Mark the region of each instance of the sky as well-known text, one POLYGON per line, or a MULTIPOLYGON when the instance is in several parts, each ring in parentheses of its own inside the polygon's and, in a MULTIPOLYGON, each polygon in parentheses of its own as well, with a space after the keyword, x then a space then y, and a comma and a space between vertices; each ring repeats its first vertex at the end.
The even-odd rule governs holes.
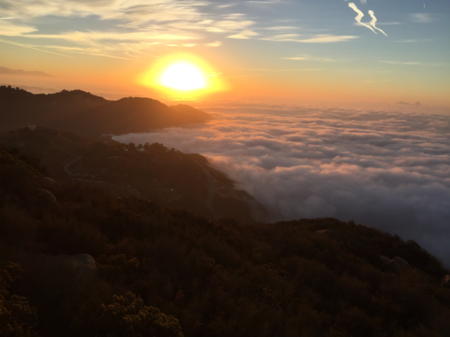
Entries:
POLYGON ((412 103, 418 101, 429 106, 450 106, 450 2, 446 0, 275 0, 262 1, 123 0, 0 0, 0 84, 25 85, 35 87, 61 89, 82 89, 111 97, 132 96, 136 95, 168 100, 177 95, 153 85, 152 78, 157 67, 177 59, 193 60, 199 65, 204 76, 215 83, 215 90, 205 90, 190 97, 196 100, 263 101, 303 103, 315 101, 389 103, 401 101, 412 103))

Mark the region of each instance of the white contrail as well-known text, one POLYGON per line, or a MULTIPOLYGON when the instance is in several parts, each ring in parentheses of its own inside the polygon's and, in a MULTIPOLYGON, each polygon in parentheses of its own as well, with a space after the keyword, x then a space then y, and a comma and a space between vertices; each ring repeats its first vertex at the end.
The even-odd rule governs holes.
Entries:
POLYGON ((364 16, 363 12, 360 11, 354 3, 349 3, 349 7, 353 9, 358 15, 355 18, 355 19, 359 25, 369 28, 371 30, 376 34, 377 34, 375 30, 373 29, 371 25, 361 22, 361 20, 364 16))
POLYGON ((385 35, 386 36, 388 36, 384 31, 376 27, 377 18, 375 16, 373 11, 371 10, 368 11, 368 12, 372 19, 372 21, 370 23, 371 26, 375 29, 379 31, 385 35))

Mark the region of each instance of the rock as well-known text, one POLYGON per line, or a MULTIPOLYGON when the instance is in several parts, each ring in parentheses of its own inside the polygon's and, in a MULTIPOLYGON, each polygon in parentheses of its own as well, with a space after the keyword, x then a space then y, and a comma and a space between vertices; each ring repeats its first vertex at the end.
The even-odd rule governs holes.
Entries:
POLYGON ((446 277, 445 275, 441 282, 441 287, 443 287, 450 288, 450 275, 446 275, 446 277))
POLYGON ((401 267, 408 267, 410 266, 408 262, 402 258, 398 256, 395 256, 393 260, 397 262, 401 267))
POLYGON ((381 260, 386 264, 390 262, 392 260, 384 256, 380 256, 381 260))
POLYGON ((321 234, 331 233, 330 232, 330 230, 317 230, 316 233, 321 234))
POLYGON ((407 242, 406 240, 406 244, 407 246, 416 250, 420 250, 422 249, 421 247, 416 241, 412 240, 408 240, 407 242))
POLYGON ((72 263, 75 270, 75 274, 76 274, 75 278, 77 282, 84 282, 92 280, 95 276, 97 272, 97 268, 96 266, 95 259, 91 256, 87 254, 77 254, 68 258, 72 263))
POLYGON ((49 191, 45 189, 38 189, 39 193, 39 198, 42 203, 46 205, 52 205, 57 203, 57 200, 55 196, 49 191))
POLYGON ((388 269, 391 270, 396 270, 400 268, 401 267, 399 263, 393 259, 392 260, 388 260, 390 261, 384 266, 388 269))
POLYGON ((396 270, 402 267, 408 267, 410 266, 408 262, 402 258, 398 256, 397 256, 392 259, 386 258, 388 257, 380 256, 381 260, 386 264, 383 266, 390 270, 396 270))
POLYGON ((59 185, 60 184, 53 179, 48 177, 44 177, 44 182, 47 188, 48 187, 54 187, 59 185))
POLYGON ((74 265, 82 268, 91 269, 95 271, 97 270, 96 264, 94 258, 88 254, 78 254, 70 257, 70 258, 74 264, 74 265))

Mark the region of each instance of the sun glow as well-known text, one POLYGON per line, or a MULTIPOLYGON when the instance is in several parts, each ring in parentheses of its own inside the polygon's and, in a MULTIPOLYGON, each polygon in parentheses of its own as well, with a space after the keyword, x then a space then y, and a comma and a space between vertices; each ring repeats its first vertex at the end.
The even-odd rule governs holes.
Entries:
POLYGON ((229 91, 228 85, 221 73, 210 64, 203 59, 195 55, 183 53, 165 56, 158 59, 145 71, 136 77, 136 82, 143 86, 150 88, 154 92, 151 94, 163 100, 176 101, 193 101, 205 99, 220 92, 229 91))
POLYGON ((163 74, 161 78, 161 82, 164 86, 179 90, 191 90, 202 89, 206 86, 205 78, 201 71, 193 65, 188 63, 176 63, 178 64, 171 65, 163 74))

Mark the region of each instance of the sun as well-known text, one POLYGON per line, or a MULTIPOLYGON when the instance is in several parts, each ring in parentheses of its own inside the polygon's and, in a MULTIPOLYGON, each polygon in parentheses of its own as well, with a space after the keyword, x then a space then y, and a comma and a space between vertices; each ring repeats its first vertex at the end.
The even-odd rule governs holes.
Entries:
POLYGON ((201 89, 205 88, 206 84, 205 77, 201 71, 195 66, 189 63, 181 62, 169 66, 167 70, 166 69, 162 75, 161 80, 162 85, 171 88, 184 91, 201 89))

